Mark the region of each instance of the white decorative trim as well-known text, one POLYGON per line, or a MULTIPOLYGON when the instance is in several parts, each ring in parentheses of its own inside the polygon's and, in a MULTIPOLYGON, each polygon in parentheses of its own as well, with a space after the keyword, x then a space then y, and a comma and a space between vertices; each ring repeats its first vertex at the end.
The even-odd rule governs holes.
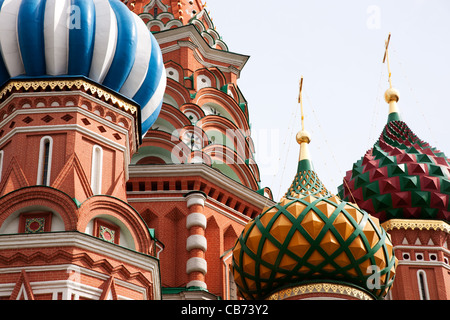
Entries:
POLYGON ((186 250, 189 251, 193 249, 200 249, 204 251, 208 250, 207 249, 207 238, 202 235, 191 235, 187 238, 186 243, 186 250))
POLYGON ((0 150, 0 181, 2 180, 3 168, 4 152, 3 150, 0 150))
POLYGON ((205 259, 197 257, 191 257, 193 258, 189 258, 186 263, 186 273, 189 274, 193 272, 200 272, 204 274, 208 273, 207 272, 207 262, 205 259))
POLYGON ((188 194, 186 197, 187 205, 188 208, 192 206, 193 205, 200 205, 203 207, 204 207, 206 198, 203 194, 199 192, 195 192, 195 193, 188 194))
POLYGON ((40 143, 38 163, 37 181, 36 184, 38 185, 42 185, 49 186, 50 182, 52 158, 53 144, 53 140, 51 136, 45 136, 41 138, 40 143), (45 146, 48 141, 49 145, 48 157, 47 170, 47 174, 46 181, 43 181, 43 175, 45 155, 45 146))
POLYGON ((207 225, 207 222, 206 217, 203 213, 193 212, 188 215, 186 219, 186 228, 189 229, 194 226, 199 226, 203 228, 204 229, 206 229, 207 225))
POLYGON ((96 195, 101 194, 102 190, 102 178, 103 156, 103 149, 98 145, 94 145, 92 151, 91 175, 91 188, 94 195, 96 195))
POLYGON ((417 273, 417 281, 419 290, 420 300, 430 300, 428 286, 427 276, 425 271, 423 270, 418 270, 417 273), (423 283, 422 285, 421 277, 422 277, 423 283), (423 294, 424 292, 425 296, 423 294), (423 285, 424 287, 421 286, 423 285))
POLYGON ((207 289, 207 286, 205 282, 197 280, 193 280, 193 281, 188 282, 186 286, 187 288, 194 287, 199 287, 205 289, 207 289))
MULTIPOLYGON (((220 50, 212 49, 207 42, 198 31, 196 27, 192 24, 181 27, 168 30, 154 34, 157 40, 160 45, 183 39, 188 38, 192 41, 192 45, 200 52, 202 56, 209 60, 221 62, 227 65, 237 66, 241 70, 249 59, 249 56, 239 54, 220 50)), ((161 48, 164 55, 166 48, 161 48)))
POLYGON ((446 269, 450 272, 450 265, 446 264, 445 262, 439 261, 423 261, 409 260, 399 259, 398 264, 398 266, 404 265, 406 266, 425 267, 441 267, 446 269))
POLYGON ((76 232, 59 232, 53 233, 32 234, 28 235, 23 234, 17 235, 0 235, 0 250, 15 249, 19 248, 24 249, 30 248, 57 247, 71 246, 85 249, 114 259, 123 261, 125 263, 130 264, 138 268, 143 269, 152 273, 153 291, 154 298, 157 300, 161 299, 160 292, 160 285, 159 264, 158 260, 151 256, 109 243, 85 234, 76 232))

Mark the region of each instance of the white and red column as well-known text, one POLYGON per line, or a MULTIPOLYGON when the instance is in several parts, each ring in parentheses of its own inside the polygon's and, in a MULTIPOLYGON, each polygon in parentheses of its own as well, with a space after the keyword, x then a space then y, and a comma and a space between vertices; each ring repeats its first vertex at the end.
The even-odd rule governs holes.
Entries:
POLYGON ((205 236, 205 232, 207 223, 204 211, 206 196, 203 192, 198 191, 194 191, 185 195, 189 212, 186 221, 186 228, 190 231, 186 241, 186 248, 189 253, 189 257, 186 264, 186 272, 188 275, 189 281, 186 287, 200 287, 204 289, 208 289, 204 278, 207 272, 207 262, 205 258, 207 247, 207 240, 205 236))

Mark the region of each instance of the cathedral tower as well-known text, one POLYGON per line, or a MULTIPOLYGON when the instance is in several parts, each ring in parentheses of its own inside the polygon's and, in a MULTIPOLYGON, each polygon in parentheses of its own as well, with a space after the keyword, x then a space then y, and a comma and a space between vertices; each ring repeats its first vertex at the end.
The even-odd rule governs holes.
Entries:
POLYGON ((231 250, 237 237, 247 222, 271 202, 269 189, 260 186, 259 170, 254 157, 255 151, 250 129, 248 104, 237 83, 241 71, 250 57, 231 52, 216 30, 211 18, 201 1, 169 1, 153 0, 148 2, 134 1, 135 10, 153 33, 160 45, 167 74, 167 86, 159 118, 143 138, 141 148, 132 158, 130 168, 130 179, 127 184, 127 195, 129 203, 135 207, 150 227, 155 229, 161 263, 163 295, 165 299, 216 298, 228 299, 236 297, 231 268, 231 250))
POLYGON ((450 162, 444 153, 419 138, 402 119, 398 104, 400 97, 399 93, 392 85, 387 42, 385 60, 388 64, 390 86, 385 93, 385 99, 389 106, 388 120, 377 142, 362 158, 353 164, 353 169, 347 172, 339 189, 339 194, 343 199, 356 202, 363 209, 380 219, 385 229, 391 234, 396 256, 399 261, 396 280, 389 298, 403 300, 450 300, 450 253, 448 249, 450 226, 450 162))
POLYGON ((6 0, 0 2, 0 161, 0 278, 2 299, 161 299, 159 265, 155 256, 155 241, 153 232, 135 210, 127 203, 125 185, 128 179, 131 156, 137 151, 143 136, 159 113, 165 86, 165 73, 159 48, 143 22, 119 1, 95 0, 77 1, 47 0, 6 0))

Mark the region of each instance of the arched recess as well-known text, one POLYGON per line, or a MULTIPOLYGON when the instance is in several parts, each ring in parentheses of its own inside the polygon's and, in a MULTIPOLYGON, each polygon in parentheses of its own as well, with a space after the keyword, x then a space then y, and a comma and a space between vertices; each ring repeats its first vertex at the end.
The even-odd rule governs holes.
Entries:
POLYGON ((217 79, 214 73, 205 68, 201 69, 199 69, 195 71, 193 75, 194 83, 194 88, 197 92, 198 91, 204 88, 208 88, 210 87, 215 88, 219 88, 219 84, 217 79))
POLYGON ((6 230, 13 227, 6 225, 3 226, 4 223, 17 223, 13 221, 20 213, 36 211, 48 211, 54 213, 55 219, 55 226, 52 222, 52 227, 51 231, 71 231, 76 230, 78 215, 78 207, 72 198, 68 195, 54 188, 42 186, 32 186, 19 189, 10 193, 0 198, 0 230, 6 230))
POLYGON ((205 231, 205 236, 207 240, 207 249, 205 253, 205 258, 208 262, 208 270, 209 272, 205 275, 209 282, 208 286, 208 290, 212 292, 222 292, 222 272, 223 264, 219 258, 221 255, 223 248, 223 246, 220 226, 214 215, 207 218, 207 227, 205 231), (214 272, 210 272, 210 270, 214 270, 214 272))
POLYGON ((220 90, 213 88, 203 88, 198 92, 194 101, 193 102, 201 107, 204 111, 206 115, 213 114, 218 114, 212 110, 216 110, 220 113, 219 115, 224 117, 228 119, 234 123, 237 127, 245 132, 249 132, 250 130, 247 118, 243 111, 232 97, 220 90))
POLYGON ((211 166, 224 174, 234 180, 248 187, 253 190, 258 190, 259 188, 257 181, 251 170, 249 168, 244 159, 243 159, 235 152, 231 149, 225 147, 221 145, 210 145, 202 151, 207 154, 211 157, 211 166))
POLYGON ((216 77, 217 81, 217 87, 220 88, 226 84, 227 82, 227 80, 225 76, 222 72, 221 70, 216 67, 211 67, 207 69, 216 77))
POLYGON ((141 216, 127 203, 113 197, 101 195, 97 195, 90 198, 81 204, 79 216, 83 218, 78 220, 77 230, 95 236, 99 235, 94 228, 97 220, 105 221, 112 226, 115 225, 120 233, 120 245, 133 250, 146 254, 151 254, 151 243, 152 239, 147 226, 141 216))
POLYGON ((233 248, 236 242, 236 240, 241 232, 241 231, 238 233, 231 224, 227 227, 226 227, 224 232, 223 234, 224 252, 233 248))
POLYGON ((192 124, 196 124, 199 120, 206 116, 205 115, 202 109, 198 106, 197 105, 188 103, 180 107, 180 112, 181 110, 188 119, 189 119, 192 124))
POLYGON ((229 119, 216 115, 209 115, 201 119, 197 124, 197 126, 201 127, 206 133, 211 143, 220 144, 228 147, 232 149, 239 154, 242 158, 247 159, 253 158, 253 154, 251 151, 246 138, 242 132, 242 130, 238 129, 229 119))
POLYGON ((187 158, 191 151, 186 144, 178 138, 170 134, 160 131, 151 131, 151 135, 146 135, 143 140, 143 142, 137 153, 134 154, 131 160, 131 164, 135 164, 143 158, 151 156, 157 156, 164 160, 165 163, 173 163, 177 164, 182 163, 186 163, 187 158))
POLYGON ((167 81, 164 99, 166 99, 168 104, 172 105, 177 108, 182 105, 189 102, 191 100, 189 92, 182 84, 168 77, 167 81))
POLYGON ((184 84, 184 71, 181 65, 171 60, 169 60, 164 63, 167 74, 167 77, 173 80, 182 84, 184 84))
POLYGON ((163 104, 158 118, 152 128, 156 129, 157 127, 162 126, 157 130, 162 130, 173 135, 177 129, 191 124, 191 122, 187 116, 184 113, 178 109, 170 105, 163 104))

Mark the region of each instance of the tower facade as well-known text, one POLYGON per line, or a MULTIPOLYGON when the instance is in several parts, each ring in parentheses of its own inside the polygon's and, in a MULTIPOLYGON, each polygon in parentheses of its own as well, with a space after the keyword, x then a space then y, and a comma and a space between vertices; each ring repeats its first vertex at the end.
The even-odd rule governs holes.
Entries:
POLYGON ((137 299, 144 300, 161 299, 159 262, 155 257, 155 243, 153 232, 135 210, 127 202, 125 186, 129 176, 129 164, 141 141, 146 127, 159 112, 158 87, 164 91, 165 77, 164 66, 158 62, 159 48, 151 45, 152 37, 141 20, 119 1, 6 1, 0 2, 0 77, 2 85, 0 91, 0 112, 2 116, 0 124, 0 267, 0 299, 24 299, 28 300, 137 299), (134 54, 142 59, 134 59, 134 54))
POLYGON ((388 120, 378 140, 344 177, 339 193, 342 198, 357 203, 359 207, 378 217, 387 231, 391 234, 396 256, 398 260, 397 276, 389 298, 396 300, 450 300, 449 234, 450 204, 450 163, 445 154, 419 138, 402 119, 398 104, 400 94, 391 84, 385 95, 385 99, 389 106, 388 120))
POLYGON ((270 190, 259 185, 259 170, 254 158, 255 152, 250 130, 248 105, 237 84, 240 73, 249 57, 230 52, 218 33, 202 3, 198 1, 168 1, 154 0, 141 5, 137 0, 134 5, 135 10, 153 33, 161 49, 167 76, 167 86, 160 115, 143 139, 139 151, 132 157, 127 192, 127 200, 141 215, 149 227, 154 229, 162 272, 161 276, 163 299, 231 299, 236 297, 235 287, 231 271, 231 250, 238 236, 248 221, 270 201, 270 190))

